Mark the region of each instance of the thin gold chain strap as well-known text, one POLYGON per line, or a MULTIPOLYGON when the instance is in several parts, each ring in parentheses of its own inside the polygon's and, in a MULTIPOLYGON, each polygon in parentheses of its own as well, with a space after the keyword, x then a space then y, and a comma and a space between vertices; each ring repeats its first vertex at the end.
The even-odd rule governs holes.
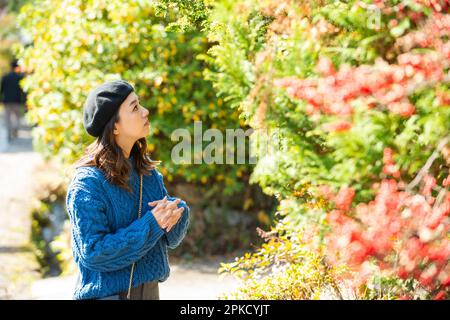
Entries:
MULTIPOLYGON (((130 275, 129 286, 127 295, 127 299, 130 300, 131 294, 132 285, 133 277, 135 266, 135 262, 133 262, 131 271, 130 275)), ((139 203, 138 220, 141 216, 142 198, 142 175, 140 175, 140 188, 139 203)))

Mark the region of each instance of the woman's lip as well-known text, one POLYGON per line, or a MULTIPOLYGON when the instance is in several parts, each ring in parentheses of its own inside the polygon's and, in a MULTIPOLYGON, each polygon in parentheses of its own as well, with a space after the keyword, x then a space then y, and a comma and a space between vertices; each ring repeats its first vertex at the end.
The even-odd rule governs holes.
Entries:
POLYGON ((147 120, 146 123, 143 125, 145 126, 149 125, 149 122, 147 120))

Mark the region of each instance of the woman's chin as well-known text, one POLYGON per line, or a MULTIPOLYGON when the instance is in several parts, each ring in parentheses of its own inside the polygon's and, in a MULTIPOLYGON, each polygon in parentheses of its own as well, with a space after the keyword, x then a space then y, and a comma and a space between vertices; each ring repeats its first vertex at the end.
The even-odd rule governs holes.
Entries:
POLYGON ((149 136, 150 132, 148 128, 147 130, 145 130, 141 137, 141 138, 145 138, 149 136))

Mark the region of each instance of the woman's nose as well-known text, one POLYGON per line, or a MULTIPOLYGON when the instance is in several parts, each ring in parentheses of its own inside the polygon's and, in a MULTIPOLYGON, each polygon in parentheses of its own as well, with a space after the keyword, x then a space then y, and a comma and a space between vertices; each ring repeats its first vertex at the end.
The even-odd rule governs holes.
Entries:
POLYGON ((144 110, 143 116, 146 117, 148 116, 149 112, 146 108, 143 108, 144 110))

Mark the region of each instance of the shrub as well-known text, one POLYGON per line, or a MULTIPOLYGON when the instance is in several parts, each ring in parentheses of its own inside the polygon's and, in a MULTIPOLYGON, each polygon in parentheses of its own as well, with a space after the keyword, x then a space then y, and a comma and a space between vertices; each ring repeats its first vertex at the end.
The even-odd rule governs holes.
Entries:
MULTIPOLYGON (((215 165, 177 164, 171 161, 171 152, 177 141, 171 141, 171 134, 177 128, 187 128, 193 137, 194 122, 201 121, 204 128, 229 129, 246 128, 237 111, 230 111, 225 100, 218 97, 210 81, 204 79, 202 74, 206 63, 199 59, 211 46, 205 34, 195 29, 170 30, 171 23, 176 21, 177 9, 171 9, 162 14, 154 2, 147 0, 130 2, 121 0, 103 1, 68 1, 46 0, 26 4, 22 9, 18 19, 21 26, 30 36, 32 43, 20 50, 21 63, 32 73, 24 80, 24 87, 28 94, 29 120, 37 125, 33 130, 33 144, 42 154, 67 166, 80 156, 84 147, 94 140, 84 130, 82 120, 82 107, 88 93, 93 87, 106 80, 124 78, 134 85, 142 103, 150 112, 150 134, 147 143, 153 159, 163 161, 159 169, 164 176, 168 185, 187 183, 203 195, 202 202, 198 203, 199 209, 215 201, 226 204, 217 207, 221 215, 226 216, 228 211, 239 210, 243 220, 249 217, 255 221, 258 210, 272 211, 270 207, 261 207, 256 203, 242 211, 242 203, 251 196, 242 191, 248 181, 250 165, 215 165), (242 199, 241 203, 233 206, 226 205, 229 198, 242 199)), ((191 234, 199 234, 201 238, 192 240, 197 243, 209 234, 201 234, 198 229, 191 234)), ((242 243, 239 233, 235 233, 231 243, 242 243)), ((200 210, 197 219, 206 219, 200 210)), ((184 194, 173 194, 182 198, 184 194)), ((203 147, 209 143, 204 140, 203 147)))
MULTIPOLYGON (((228 1, 216 1, 207 9, 209 39, 218 43, 210 49, 206 61, 212 66, 206 75, 213 81, 217 92, 235 108, 252 128, 277 130, 281 142, 274 152, 261 154, 250 181, 259 183, 264 191, 280 199, 280 211, 286 211, 293 231, 317 226, 317 239, 328 245, 324 256, 334 262, 333 244, 325 239, 342 236, 350 247, 339 247, 346 259, 340 262, 366 269, 365 282, 369 290, 371 279, 383 290, 366 291, 366 298, 398 298, 405 293, 411 297, 434 298, 448 298, 448 222, 447 198, 448 190, 450 113, 449 101, 449 4, 444 1, 228 1), (400 244, 399 251, 385 249, 384 256, 376 249, 368 249, 357 242, 357 236, 377 237, 375 230, 381 221, 392 228, 404 223, 436 223, 437 229, 431 232, 435 239, 428 244, 410 234, 418 230, 409 227, 399 235, 403 241, 381 236, 374 244, 393 248, 400 244), (372 259, 395 270, 388 256, 405 255, 402 250, 409 252, 406 261, 413 260, 415 266, 400 274, 380 272, 368 266, 372 259), (374 210, 387 205, 378 193, 401 194, 401 201, 391 213, 374 210), (413 201, 426 204, 416 207, 418 218, 402 220, 401 212, 417 204, 413 201), (402 186, 417 185, 423 178, 428 194, 414 188, 403 190, 402 186), (414 283, 422 278, 423 292, 414 283), (364 221, 359 216, 361 208, 365 208, 364 221), (440 251, 439 264, 434 250, 440 251), (407 289, 395 288, 400 284, 407 289), (335 212, 349 213, 343 216, 335 212)), ((349 272, 348 276, 356 281, 359 273, 349 272)))
POLYGON ((150 110, 151 130, 148 144, 153 158, 163 161, 162 172, 170 182, 176 178, 221 190, 230 195, 242 189, 247 168, 243 165, 228 166, 178 165, 170 161, 172 148, 178 141, 171 141, 171 133, 178 128, 186 128, 193 134, 193 121, 202 121, 205 128, 230 129, 240 128, 243 122, 239 120, 237 112, 229 112, 223 99, 217 98, 210 82, 203 79, 202 74, 204 63, 196 57, 206 52, 210 46, 204 34, 196 31, 176 32, 167 31, 166 27, 174 20, 175 12, 171 11, 164 15, 157 15, 152 1, 129 2, 117 0, 107 2, 99 1, 65 1, 45 0, 38 4, 30 3, 24 6, 18 19, 22 27, 31 37, 32 45, 22 48, 19 54, 23 63, 32 73, 24 82, 24 87, 28 93, 29 119, 38 126, 33 131, 34 142, 38 150, 48 157, 60 160, 64 164, 71 163, 80 156, 84 147, 93 140, 83 129, 82 116, 82 107, 88 92, 101 82, 122 77, 134 84, 143 104, 150 110))
POLYGON ((318 299, 322 297, 343 297, 336 280, 343 269, 339 270, 327 264, 320 248, 316 246, 306 232, 298 230, 294 233, 287 232, 288 226, 285 221, 281 221, 269 232, 260 232, 267 242, 253 254, 246 253, 242 258, 237 258, 235 263, 221 264, 219 272, 223 274, 229 273, 243 280, 242 284, 236 291, 223 295, 221 299, 236 299, 253 300, 257 299, 268 300, 285 300, 318 299))

